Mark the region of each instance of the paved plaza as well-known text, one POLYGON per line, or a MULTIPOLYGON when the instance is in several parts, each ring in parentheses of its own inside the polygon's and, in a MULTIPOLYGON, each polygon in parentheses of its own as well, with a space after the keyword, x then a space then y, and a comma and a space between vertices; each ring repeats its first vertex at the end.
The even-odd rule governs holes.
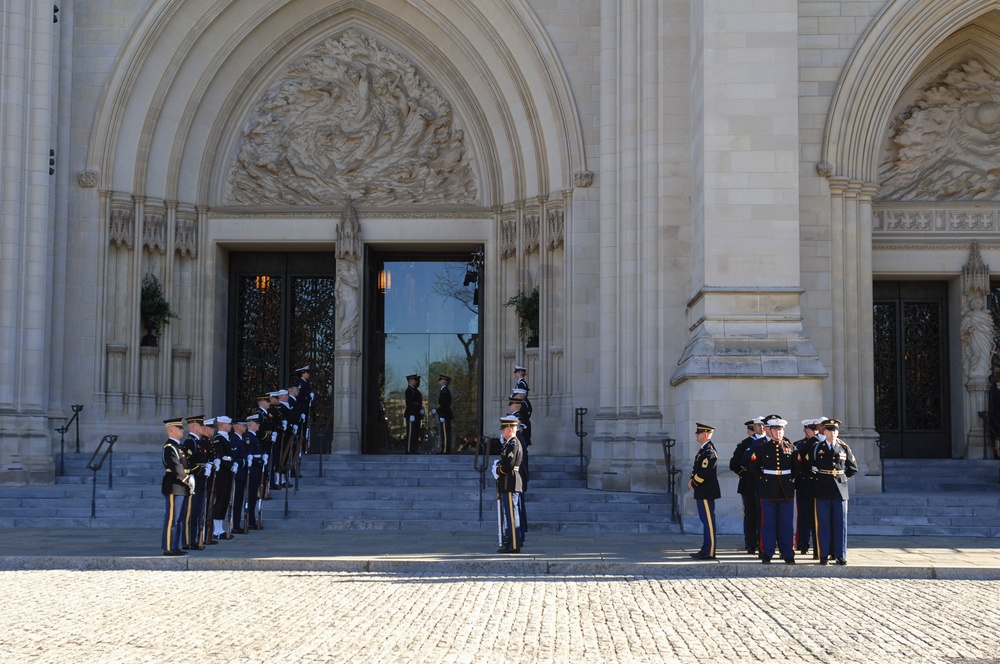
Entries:
POLYGON ((723 537, 718 562, 695 562, 687 555, 697 547, 698 537, 532 533, 525 556, 501 556, 493 553, 495 533, 324 532, 260 531, 179 559, 159 556, 156 531, 84 529, 65 531, 0 528, 0 577, 6 601, 0 604, 0 662, 659 662, 663 661, 982 662, 1000 659, 1000 554, 990 539, 854 537, 849 551, 850 565, 821 567, 804 558, 797 565, 763 565, 737 549, 737 538, 723 537))

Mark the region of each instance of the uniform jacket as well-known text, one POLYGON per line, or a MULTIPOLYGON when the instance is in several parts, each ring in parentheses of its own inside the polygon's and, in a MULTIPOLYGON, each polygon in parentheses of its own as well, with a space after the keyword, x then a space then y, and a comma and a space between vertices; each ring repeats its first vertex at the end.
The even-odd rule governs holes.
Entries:
POLYGON ((231 432, 230 437, 231 451, 234 461, 240 463, 236 473, 236 478, 240 481, 246 481, 248 475, 247 460, 248 452, 246 442, 243 437, 235 432, 231 432))
POLYGON ((840 439, 831 445, 829 441, 817 441, 804 458, 804 465, 807 470, 813 497, 822 500, 848 501, 848 479, 858 472, 857 461, 849 446, 840 439))
POLYGON ((694 499, 699 500, 713 500, 721 498, 721 491, 717 476, 717 467, 718 457, 715 447, 710 439, 699 450, 694 459, 692 474, 690 478, 694 488, 694 499))
POLYGON ((422 394, 418 388, 408 385, 405 392, 405 409, 404 416, 408 419, 411 415, 418 420, 422 419, 424 413, 422 403, 422 394))
POLYGON ((452 395, 448 386, 446 385, 441 387, 438 397, 437 416, 451 421, 454 417, 452 407, 452 395))
POLYGON ((235 435, 231 432, 218 432, 212 439, 213 450, 215 457, 221 460, 219 471, 224 473, 233 471, 234 462, 239 460, 234 458, 234 450, 229 438, 235 435))
POLYGON ((736 447, 729 464, 730 470, 738 475, 739 479, 737 492, 740 494, 747 494, 751 495, 755 494, 755 479, 749 472, 746 465, 749 461, 750 453, 750 449, 758 442, 764 439, 754 436, 749 436, 741 441, 736 447))
POLYGON ((263 447, 258 436, 255 432, 248 430, 244 439, 248 455, 253 457, 252 460, 248 458, 247 463, 250 475, 256 478, 261 476, 263 468, 263 447))
POLYGON ((523 483, 520 471, 523 455, 521 444, 517 437, 513 436, 508 441, 502 441, 501 451, 497 470, 498 476, 496 481, 497 493, 504 493, 519 492, 523 491, 523 483))
POLYGON ((801 457, 792 443, 786 438, 779 442, 769 439, 758 444, 752 449, 748 469, 757 482, 756 488, 757 496, 763 500, 793 500, 795 479, 801 474, 801 457))
POLYGON ((187 476, 185 461, 180 442, 169 438, 163 446, 162 460, 165 470, 161 483, 161 492, 163 496, 174 495, 184 496, 189 494, 189 489, 184 480, 187 476))
POLYGON ((812 497, 811 491, 812 483, 809 477, 808 472, 809 465, 805 461, 814 446, 820 440, 814 436, 812 437, 798 440, 793 443, 802 458, 803 473, 797 478, 796 485, 796 491, 803 493, 803 497, 808 498, 812 497))

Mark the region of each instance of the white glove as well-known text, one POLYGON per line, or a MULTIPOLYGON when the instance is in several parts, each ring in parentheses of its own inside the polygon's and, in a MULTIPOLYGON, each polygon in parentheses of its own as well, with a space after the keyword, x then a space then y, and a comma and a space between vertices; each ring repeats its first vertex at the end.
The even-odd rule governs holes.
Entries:
POLYGON ((409 421, 411 422, 415 422, 415 416, 411 416, 413 415, 409 416, 409 421))
POLYGON ((436 415, 437 413, 436 409, 432 409, 431 413, 436 415))
POLYGON ((424 415, 425 413, 424 409, 422 407, 419 412, 419 414, 424 415))
POLYGON ((240 466, 239 460, 238 462, 234 460, 232 463, 232 473, 236 473, 240 466))
POLYGON ((263 454, 262 458, 265 465, 267 464, 269 459, 269 455, 267 454, 263 454))
POLYGON ((189 475, 185 478, 184 483, 188 486, 190 491, 193 493, 195 488, 195 482, 194 477, 189 475))
POLYGON ((499 475, 498 470, 498 466, 499 460, 494 460, 491 465, 490 469, 494 479, 498 479, 499 475))
POLYGON ((304 413, 303 412, 300 416, 299 422, 301 423, 305 421, 305 417, 306 417, 304 413))
POLYGON ((813 474, 819 474, 818 468, 814 466, 810 468, 813 474))
POLYGON ((296 435, 298 432, 299 427, 297 426, 299 425, 295 424, 292 427, 293 435, 296 435))
POLYGON ((442 423, 446 422, 444 417, 440 417, 439 420, 442 423))
POLYGON ((316 399, 315 398, 315 394, 316 393, 312 392, 310 394, 310 400, 316 399))
POLYGON ((216 471, 220 470, 221 466, 221 461, 219 458, 215 458, 213 462, 216 471))
POLYGON ((209 463, 204 466, 204 476, 207 478, 211 476, 212 471, 214 467, 212 463, 209 463))
POLYGON ((277 441, 277 433, 276 431, 271 433, 271 439, 272 443, 277 441))
POLYGON ((289 425, 290 424, 286 421, 283 421, 282 425, 284 430, 287 430, 289 425))

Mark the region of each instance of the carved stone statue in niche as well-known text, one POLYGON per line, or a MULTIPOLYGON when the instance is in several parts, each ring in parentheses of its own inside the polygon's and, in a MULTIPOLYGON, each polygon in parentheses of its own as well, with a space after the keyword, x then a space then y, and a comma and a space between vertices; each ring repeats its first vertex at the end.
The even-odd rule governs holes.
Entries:
POLYGON ((418 74, 414 66, 402 55, 387 50, 370 37, 349 30, 336 39, 329 39, 292 65, 259 101, 244 128, 243 141, 232 169, 228 199, 229 203, 298 205, 339 203, 347 198, 373 205, 425 203, 475 203, 477 194, 463 131, 456 126, 449 103, 418 74))
POLYGON ((360 279, 358 265, 352 260, 338 260, 337 265, 337 277, 335 289, 336 305, 337 339, 336 344, 338 348, 353 350, 358 349, 359 311, 360 279))
POLYGON ((912 105, 893 120, 890 133, 891 137, 880 167, 880 187, 879 200, 908 201, 1000 200, 1000 166, 995 155, 1000 141, 1000 80, 976 60, 970 60, 947 71, 943 77, 924 87, 912 105))

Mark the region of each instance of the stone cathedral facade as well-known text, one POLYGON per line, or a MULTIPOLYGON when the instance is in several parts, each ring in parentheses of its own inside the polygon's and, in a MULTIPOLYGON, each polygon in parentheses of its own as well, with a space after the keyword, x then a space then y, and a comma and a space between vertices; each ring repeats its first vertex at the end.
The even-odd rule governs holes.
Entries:
MULTIPOLYGON (((575 0, 55 0, 0 1, 0 142, 0 483, 53 482, 61 425, 79 404, 81 436, 91 447, 104 433, 117 433, 121 450, 158 449, 164 417, 241 410, 240 389, 278 389, 245 368, 262 361, 233 329, 277 329, 280 317, 264 295, 273 282, 258 266, 280 253, 290 282, 308 264, 335 308, 310 319, 311 342, 281 360, 279 382, 300 361, 320 367, 318 412, 331 454, 362 454, 395 403, 381 358, 396 335, 379 305, 381 270, 388 263, 482 255, 478 268, 475 345, 461 334, 476 381, 478 433, 491 433, 520 363, 529 369, 536 454, 576 455, 575 412, 582 407, 591 489, 663 492, 668 484, 661 441, 676 438, 675 461, 685 472, 694 454, 694 422, 713 423, 720 455, 727 459, 750 417, 778 412, 796 438, 800 418, 838 417, 861 463, 857 490, 879 491, 880 453, 900 457, 985 458, 982 412, 994 353, 990 265, 1000 261, 1000 0, 575 0), (176 316, 146 345, 140 285, 155 275, 176 316), (537 341, 526 343, 510 299, 538 291, 537 341), (250 273, 256 301, 236 289, 250 273)), ((724 474, 723 514, 738 514, 734 476, 724 474)), ((288 349, 295 327, 274 342, 288 349)), ((423 374, 436 380, 433 357, 423 374)))

